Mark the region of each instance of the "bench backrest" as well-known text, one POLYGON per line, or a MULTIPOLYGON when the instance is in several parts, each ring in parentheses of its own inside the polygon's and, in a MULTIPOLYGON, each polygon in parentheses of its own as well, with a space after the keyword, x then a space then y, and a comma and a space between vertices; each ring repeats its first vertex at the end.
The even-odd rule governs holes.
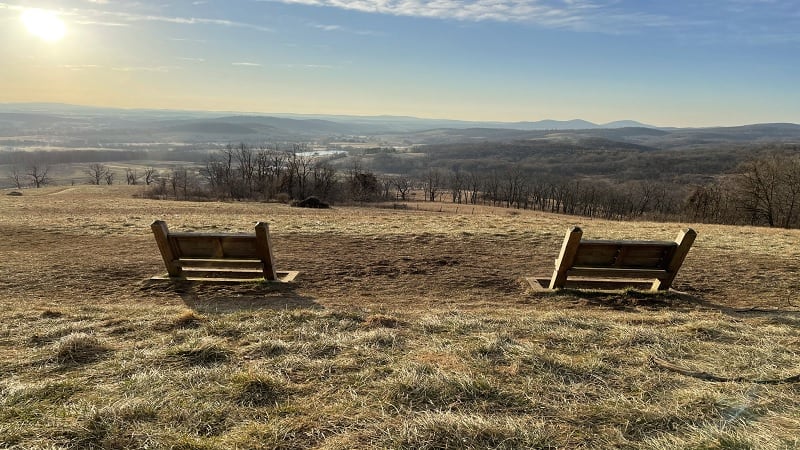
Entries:
POLYGON ((242 234, 170 232, 165 221, 157 220, 150 225, 170 277, 183 277, 188 274, 213 273, 217 275, 235 278, 251 278, 262 275, 266 280, 276 280, 277 276, 274 266, 268 224, 263 222, 256 223, 255 234, 242 234))
POLYGON ((582 240, 582 231, 578 226, 568 230, 550 282, 550 289, 564 288, 568 277, 646 279, 654 279, 651 290, 666 290, 670 287, 690 248, 696 237, 696 232, 690 228, 680 232, 675 241, 636 241, 614 240, 582 240))

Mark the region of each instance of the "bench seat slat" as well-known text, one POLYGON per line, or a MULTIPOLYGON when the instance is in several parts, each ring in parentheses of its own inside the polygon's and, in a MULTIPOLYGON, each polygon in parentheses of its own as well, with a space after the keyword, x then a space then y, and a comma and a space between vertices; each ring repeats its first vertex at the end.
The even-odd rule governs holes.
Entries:
POLYGON ((184 267, 182 272, 189 273, 220 273, 243 274, 259 274, 263 275, 263 271, 256 269, 247 269, 225 268, 216 268, 206 267, 200 268, 188 267, 184 267))
POLYGON ((567 271, 568 277, 596 277, 619 278, 633 278, 652 279, 665 277, 668 273, 666 270, 652 269, 638 269, 616 268, 578 267, 573 267, 567 271))
POLYGON ((184 232, 174 232, 170 231, 168 235, 172 238, 185 239, 205 239, 232 238, 253 239, 253 235, 244 233, 229 233, 231 234, 223 233, 206 233, 184 232))
POLYGON ((581 246, 590 246, 594 245, 603 246, 616 246, 639 247, 677 247, 677 243, 673 241, 651 241, 633 240, 629 241, 623 240, 582 240, 580 242, 581 246))
POLYGON ((192 258, 182 258, 177 261, 179 265, 184 268, 193 268, 208 267, 212 268, 216 267, 223 268, 242 268, 259 269, 262 265, 262 261, 257 259, 214 259, 192 258))
POLYGON ((263 270, 243 269, 213 268, 183 268, 183 276, 191 278, 197 277, 216 278, 225 278, 252 279, 264 278, 263 270))

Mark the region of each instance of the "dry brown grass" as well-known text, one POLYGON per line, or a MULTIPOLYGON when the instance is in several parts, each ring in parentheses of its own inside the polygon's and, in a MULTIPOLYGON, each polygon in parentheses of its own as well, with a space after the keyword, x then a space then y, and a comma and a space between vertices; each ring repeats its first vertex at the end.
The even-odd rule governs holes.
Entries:
POLYGON ((651 365, 652 355, 694 371, 761 380, 794 375, 800 366, 800 312, 794 287, 800 267, 800 231, 695 224, 621 223, 488 208, 430 211, 353 208, 310 210, 261 203, 177 203, 133 198, 139 188, 78 186, 25 191, 23 197, 0 196, 0 447, 39 448, 704 448, 795 448, 800 446, 800 388, 795 384, 713 383, 651 365), (680 227, 691 224, 700 235, 675 283, 682 294, 654 295, 632 291, 532 294, 521 281, 523 276, 550 272, 566 227, 580 223, 588 238, 672 239, 680 227), (148 226, 156 218, 165 219, 173 230, 250 231, 257 220, 270 221, 278 268, 302 271, 292 286, 257 284, 235 286, 171 285, 147 280, 164 270, 148 226))

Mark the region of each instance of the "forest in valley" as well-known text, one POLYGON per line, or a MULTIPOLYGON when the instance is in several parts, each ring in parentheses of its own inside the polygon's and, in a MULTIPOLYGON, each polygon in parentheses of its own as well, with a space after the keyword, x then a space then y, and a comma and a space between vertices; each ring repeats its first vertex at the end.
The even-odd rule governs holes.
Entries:
POLYGON ((24 151, 0 152, 0 166, 5 168, 5 183, 18 189, 66 182, 55 178, 53 168, 69 164, 73 171, 69 183, 146 185, 147 196, 188 200, 243 200, 295 202, 312 196, 327 204, 417 201, 499 206, 618 220, 647 219, 755 225, 791 228, 800 227, 800 146, 790 142, 747 143, 733 142, 659 148, 641 143, 615 141, 599 135, 579 136, 566 139, 544 138, 513 141, 429 144, 400 149, 390 146, 367 148, 347 148, 333 154, 313 152, 308 144, 288 143, 253 144, 243 143, 161 149, 24 151))

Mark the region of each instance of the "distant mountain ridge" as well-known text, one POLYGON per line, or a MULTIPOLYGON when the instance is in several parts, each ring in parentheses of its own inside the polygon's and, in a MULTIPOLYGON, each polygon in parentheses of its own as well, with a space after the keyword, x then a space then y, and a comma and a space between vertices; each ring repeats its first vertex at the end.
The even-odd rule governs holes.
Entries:
POLYGON ((756 124, 730 127, 682 128, 657 127, 630 120, 598 124, 579 119, 511 122, 485 122, 393 116, 363 116, 292 114, 225 113, 201 111, 134 110, 42 103, 0 104, 0 137, 10 138, 0 148, 16 148, 22 142, 60 142, 72 145, 177 142, 181 143, 272 142, 369 142, 400 146, 485 141, 544 140, 562 143, 594 143, 600 146, 609 146, 612 142, 655 149, 687 148, 708 145, 781 142, 800 146, 800 125, 789 123, 756 124))
POLYGON ((630 120, 615 121, 604 124, 596 124, 582 119, 525 121, 512 122, 492 121, 474 121, 447 119, 435 119, 406 116, 395 116, 389 115, 367 116, 313 114, 191 111, 147 109, 130 109, 99 107, 53 103, 0 103, 0 113, 27 113, 57 115, 61 114, 74 115, 92 115, 103 114, 127 118, 138 117, 156 117, 166 119, 230 118, 239 122, 244 117, 257 118, 261 119, 270 117, 278 119, 305 120, 319 120, 327 122, 375 126, 394 131, 419 131, 425 129, 448 128, 486 128, 532 130, 567 130, 636 127, 655 128, 659 127, 630 120))

